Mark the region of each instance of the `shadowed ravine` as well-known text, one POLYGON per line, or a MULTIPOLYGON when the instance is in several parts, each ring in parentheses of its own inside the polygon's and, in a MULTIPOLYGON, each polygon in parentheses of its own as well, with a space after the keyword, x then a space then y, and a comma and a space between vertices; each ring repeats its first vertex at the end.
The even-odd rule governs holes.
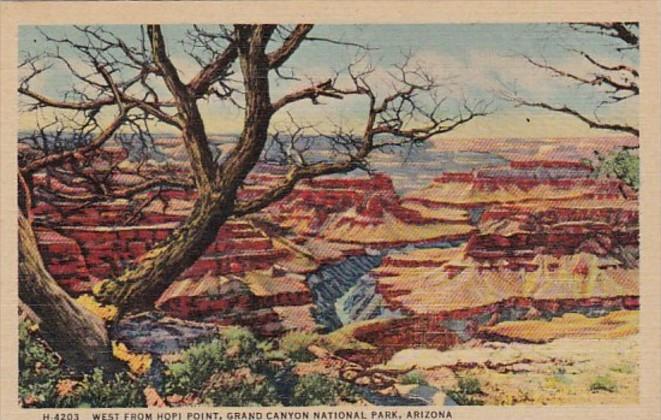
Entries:
POLYGON ((402 251, 411 248, 447 248, 461 245, 461 241, 442 241, 430 243, 411 245, 384 250, 375 255, 366 254, 357 256, 352 256, 333 264, 326 265, 307 277, 307 282, 312 293, 315 306, 314 315, 318 323, 323 326, 324 332, 330 332, 353 322, 379 318, 397 318, 403 316, 400 312, 388 309, 385 300, 382 295, 376 292, 376 281, 369 275, 370 271, 380 266, 385 256, 392 252, 402 251))
POLYGON ((343 300, 346 295, 350 293, 364 275, 374 268, 378 267, 382 261, 383 255, 369 255, 353 256, 334 264, 326 265, 316 272, 308 276, 307 281, 312 293, 315 305, 314 314, 316 320, 328 332, 336 329, 348 322, 348 315, 343 310, 338 312, 336 303, 343 300))

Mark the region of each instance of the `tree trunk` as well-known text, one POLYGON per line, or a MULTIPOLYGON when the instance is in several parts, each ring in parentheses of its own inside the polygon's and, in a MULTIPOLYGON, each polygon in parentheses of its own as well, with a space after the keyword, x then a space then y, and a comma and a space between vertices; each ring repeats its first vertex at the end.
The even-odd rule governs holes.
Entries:
POLYGON ((84 371, 99 366, 114 372, 121 364, 113 358, 111 346, 104 321, 80 306, 61 288, 46 270, 30 223, 23 215, 19 215, 18 221, 19 231, 19 297, 40 319, 40 331, 49 344, 62 358, 68 366, 84 371))
POLYGON ((177 98, 182 113, 191 116, 185 122, 184 140, 190 143, 190 155, 200 194, 188 219, 165 240, 138 260, 136 267, 130 268, 117 279, 107 279, 94 291, 99 300, 117 306, 121 314, 129 311, 134 312, 150 308, 159 297, 175 279, 198 259, 215 239, 220 227, 233 215, 238 190, 248 174, 255 166, 263 150, 273 109, 270 101, 268 75, 268 60, 265 54, 266 43, 275 27, 268 26, 240 26, 238 45, 241 69, 243 74, 246 100, 244 127, 237 146, 218 169, 218 179, 207 188, 211 175, 210 164, 199 157, 210 153, 206 146, 206 137, 193 100, 184 88, 166 55, 161 40, 160 29, 154 27, 150 31, 156 57, 162 65, 163 70, 168 77, 170 89, 177 98), (189 139, 198 139, 196 143, 189 139))
POLYGON ((119 279, 109 279, 100 284, 94 293, 100 301, 118 306, 120 314, 152 308, 153 304, 171 283, 200 257, 214 240, 220 227, 225 223, 232 211, 233 200, 224 199, 220 194, 210 193, 199 197, 189 218, 166 239, 155 248, 140 257, 135 266, 126 270, 119 279))

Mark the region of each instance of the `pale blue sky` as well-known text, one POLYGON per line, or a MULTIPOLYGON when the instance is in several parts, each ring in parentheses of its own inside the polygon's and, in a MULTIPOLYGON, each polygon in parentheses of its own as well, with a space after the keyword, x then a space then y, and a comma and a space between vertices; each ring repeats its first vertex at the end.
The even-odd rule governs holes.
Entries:
MULTIPOLYGON (((369 52, 369 60, 379 70, 374 77, 374 83, 382 85, 383 77, 392 64, 401 61, 402 53, 411 52, 415 59, 447 83, 451 107, 461 99, 495 99, 492 106, 494 114, 460 130, 456 134, 462 136, 529 137, 542 131, 549 135, 600 135, 608 132, 592 132, 571 118, 529 109, 515 109, 508 103, 497 99, 497 92, 505 87, 515 86, 519 93, 530 98, 545 100, 559 105, 564 103, 590 114, 600 99, 592 89, 569 84, 525 63, 520 54, 526 54, 541 60, 545 59, 559 67, 582 71, 590 69, 585 60, 571 51, 574 46, 587 49, 607 63, 638 63, 637 51, 618 52, 602 38, 578 34, 563 26, 544 24, 436 24, 430 25, 318 25, 310 35, 366 44, 376 49, 369 52)), ((303 46, 287 64, 299 75, 307 75, 316 80, 332 75, 332 69, 341 70, 356 57, 357 49, 325 43, 308 43, 303 46)), ((290 108, 293 115, 305 122, 334 121, 359 126, 366 105, 359 100, 347 100, 313 108, 307 103, 290 108)), ((203 112, 211 117, 209 131, 231 133, 240 131, 241 112, 224 105, 212 102, 203 106, 203 112)), ((193 75, 196 68, 177 42, 190 26, 176 25, 163 27, 170 53, 175 63, 182 68, 184 79, 193 75)), ((57 66, 33 85, 47 94, 61 96, 73 82, 65 76, 63 68, 57 66)), ((48 47, 35 27, 20 27, 19 51, 36 54, 48 47)), ((637 101, 620 106, 600 109, 600 116, 618 119, 623 122, 634 122, 637 118, 637 101)), ((79 34, 70 27, 40 27, 54 37, 68 37, 79 41, 79 34)), ((105 26, 131 43, 136 39, 138 28, 134 26, 105 26)), ((273 98, 308 82, 282 82, 273 78, 273 98)), ((30 127, 28 115, 22 117, 21 127, 30 127)))

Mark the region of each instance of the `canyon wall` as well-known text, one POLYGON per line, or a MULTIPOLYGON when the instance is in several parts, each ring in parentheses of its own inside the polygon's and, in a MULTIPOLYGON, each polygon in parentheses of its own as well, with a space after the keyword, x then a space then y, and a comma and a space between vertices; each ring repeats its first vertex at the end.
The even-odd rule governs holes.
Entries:
MULTIPOLYGON (((289 330, 333 330, 356 321, 379 320, 353 331, 357 339, 391 349, 413 346, 445 347, 466 339, 477 326, 524 316, 549 316, 569 311, 586 311, 595 315, 600 309, 636 308, 638 293, 638 195, 617 179, 594 179, 585 165, 574 162, 528 161, 463 173, 444 173, 426 188, 398 197, 388 176, 380 174, 367 178, 329 178, 302 182, 289 196, 254 215, 226 223, 200 259, 186 270, 156 302, 157 309, 179 318, 249 326, 261 335, 274 336, 289 330)), ((123 200, 81 207, 77 203, 40 199, 35 208, 36 231, 45 262, 56 280, 72 294, 86 293, 100 279, 116 275, 164 238, 190 213, 195 194, 178 191, 163 191, 139 197, 141 205, 123 200)), ((256 174, 250 186, 241 191, 242 200, 257 197, 280 179, 276 171, 256 174)))

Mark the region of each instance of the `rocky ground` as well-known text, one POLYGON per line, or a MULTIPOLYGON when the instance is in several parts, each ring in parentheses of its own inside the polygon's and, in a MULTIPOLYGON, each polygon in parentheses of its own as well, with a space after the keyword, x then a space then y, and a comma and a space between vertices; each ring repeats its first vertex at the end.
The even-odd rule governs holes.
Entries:
POLYGON ((638 400, 639 358, 638 336, 634 334, 613 338, 598 338, 584 331, 581 337, 562 338, 541 344, 493 341, 470 341, 446 351, 427 349, 407 349, 396 354, 384 366, 390 369, 406 369, 415 366, 428 383, 440 392, 457 389, 459 381, 463 378, 475 378, 481 390, 472 396, 481 403, 489 405, 503 405, 522 404, 533 405, 564 404, 636 404, 638 400))

